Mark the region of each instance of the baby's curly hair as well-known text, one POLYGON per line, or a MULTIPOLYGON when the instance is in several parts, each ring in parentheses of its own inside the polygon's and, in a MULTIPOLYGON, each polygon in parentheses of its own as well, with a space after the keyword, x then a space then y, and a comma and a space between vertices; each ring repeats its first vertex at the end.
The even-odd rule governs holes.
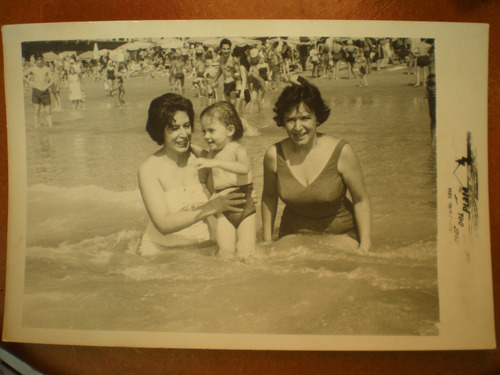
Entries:
POLYGON ((327 120, 331 112, 331 110, 322 97, 320 92, 317 87, 308 82, 305 78, 299 76, 297 80, 300 84, 293 84, 285 88, 276 102, 273 110, 276 114, 273 119, 279 127, 285 126, 284 119, 285 112, 289 111, 292 108, 300 105, 300 103, 304 103, 309 108, 314 111, 317 121, 317 127, 327 120))
POLYGON ((159 145, 164 145, 164 133, 165 127, 172 125, 173 118, 176 112, 185 112, 189 118, 192 131, 194 126, 194 109, 191 101, 178 94, 172 93, 167 93, 151 101, 148 114, 146 129, 152 139, 159 145))
POLYGON ((200 115, 200 119, 203 119, 205 117, 210 117, 211 120, 215 118, 219 120, 222 124, 226 126, 233 125, 235 129, 234 133, 231 140, 236 141, 242 138, 244 132, 244 128, 241 119, 233 105, 229 102, 225 101, 221 101, 213 104, 204 109, 200 115))

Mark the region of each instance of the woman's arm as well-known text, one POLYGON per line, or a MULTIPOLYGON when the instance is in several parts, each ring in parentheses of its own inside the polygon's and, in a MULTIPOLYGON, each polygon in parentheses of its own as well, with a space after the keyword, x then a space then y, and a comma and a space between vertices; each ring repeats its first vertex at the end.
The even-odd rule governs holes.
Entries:
POLYGON ((364 251, 369 251, 371 247, 371 209, 367 190, 365 185, 363 173, 358 159, 356 155, 349 144, 346 144, 341 153, 338 164, 339 171, 342 175, 348 189, 352 197, 354 205, 354 212, 355 218, 359 231, 360 239, 359 250, 364 251))
POLYGON ((244 194, 240 193, 218 194, 213 195, 209 201, 199 206, 186 210, 180 212, 172 213, 168 210, 167 203, 165 199, 165 193, 155 173, 154 164, 147 161, 139 168, 138 174, 139 186, 145 206, 151 220, 160 233, 165 234, 177 232, 194 224, 210 216, 227 210, 237 212, 241 212, 242 210, 232 206, 245 203, 244 194))
POLYGON ((244 98, 244 92, 246 88, 247 90, 247 75, 248 73, 244 65, 240 65, 241 86, 241 91, 240 96, 243 100, 244 98))
POLYGON ((264 184, 263 188, 261 209, 262 213, 263 239, 265 241, 272 241, 272 237, 276 215, 278 202, 277 179, 277 158, 276 147, 272 145, 266 152, 264 159, 264 184))

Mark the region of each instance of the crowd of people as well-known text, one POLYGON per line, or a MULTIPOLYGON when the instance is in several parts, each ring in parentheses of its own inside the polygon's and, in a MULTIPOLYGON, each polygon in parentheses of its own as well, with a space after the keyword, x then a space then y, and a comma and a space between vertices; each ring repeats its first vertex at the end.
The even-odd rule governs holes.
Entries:
MULTIPOLYGON (((219 45, 211 47, 200 42, 185 42, 182 48, 162 48, 155 44, 151 48, 132 51, 121 55, 121 61, 115 61, 109 51, 94 58, 81 59, 76 53, 46 62, 41 55, 36 55, 24 64, 26 83, 41 91, 50 79, 47 98, 42 101, 34 95, 33 104, 38 106, 35 112, 40 113, 40 104, 47 113, 47 125, 51 126, 50 110, 61 110, 60 89, 67 88, 73 110, 85 105, 85 94, 81 84, 83 78, 102 81, 106 95, 114 98, 117 106, 125 105, 125 83, 128 78, 139 76, 153 78, 163 76, 168 78, 170 84, 183 96, 186 92, 186 82, 190 81, 196 96, 206 98, 208 105, 220 100, 232 101, 240 115, 245 112, 262 111, 262 101, 268 91, 278 89, 294 75, 301 74, 313 79, 320 78, 337 79, 341 78, 358 79, 360 88, 368 86, 368 78, 372 71, 392 65, 407 65, 409 74, 415 74, 415 86, 425 85, 432 63, 433 39, 373 38, 352 39, 348 38, 321 38, 314 40, 305 37, 293 42, 286 37, 276 38, 248 39, 243 43, 233 44, 230 39, 221 39, 219 45), (44 79, 40 70, 44 65, 49 71, 44 79), (222 90, 217 89, 221 81, 223 86, 222 90), (45 105, 49 100, 52 108, 45 105)), ((35 127, 40 125, 36 118, 35 127)))

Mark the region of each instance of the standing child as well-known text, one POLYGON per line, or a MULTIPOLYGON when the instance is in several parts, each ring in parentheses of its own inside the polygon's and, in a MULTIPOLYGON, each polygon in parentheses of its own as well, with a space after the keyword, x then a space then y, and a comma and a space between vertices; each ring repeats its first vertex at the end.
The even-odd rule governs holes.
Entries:
POLYGON ((368 66, 367 59, 363 56, 365 55, 358 54, 356 58, 356 64, 358 68, 358 76, 360 80, 359 88, 360 87, 366 87, 368 86, 367 77, 366 77, 368 73, 368 66))
POLYGON ((119 104, 119 106, 122 106, 126 104, 124 97, 125 94, 124 81, 122 74, 118 75, 116 81, 117 83, 117 87, 112 91, 117 91, 118 93, 117 97, 119 104))
POLYGON ((217 101, 217 92, 215 86, 215 79, 217 75, 218 70, 214 64, 210 65, 212 66, 207 66, 203 76, 204 76, 204 83, 206 87, 206 91, 208 99, 208 105, 211 105, 212 103, 217 101))
POLYGON ((205 168, 212 169, 207 184, 212 184, 215 192, 231 189, 235 192, 246 194, 246 202, 240 206, 243 212, 233 212, 227 211, 217 217, 217 234, 218 254, 224 257, 232 257, 236 253, 239 258, 246 259, 252 255, 255 249, 256 226, 255 219, 255 204, 252 198, 252 192, 253 188, 250 161, 247 151, 238 141, 243 135, 244 129, 241 121, 232 103, 222 101, 207 107, 200 115, 202 130, 209 147, 209 151, 205 153, 206 158, 198 158, 196 162, 200 169, 205 168))
POLYGON ((81 87, 80 74, 76 72, 75 67, 70 67, 68 76, 69 98, 72 103, 72 109, 78 109, 83 98, 82 93, 81 87))

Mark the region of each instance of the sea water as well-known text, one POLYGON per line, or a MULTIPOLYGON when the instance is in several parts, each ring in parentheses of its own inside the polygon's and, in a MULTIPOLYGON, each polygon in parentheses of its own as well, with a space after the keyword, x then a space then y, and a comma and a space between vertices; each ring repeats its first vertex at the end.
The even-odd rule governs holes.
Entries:
MULTIPOLYGON (((429 115, 424 89, 410 87, 412 78, 401 71, 381 71, 371 74, 368 88, 357 88, 354 80, 314 79, 332 110, 331 118, 318 130, 348 140, 360 159, 372 205, 373 252, 366 254, 343 250, 335 237, 320 235, 291 236, 271 244, 261 245, 259 202, 258 207, 258 249, 252 261, 223 260, 213 255, 214 246, 171 249, 156 256, 142 257, 135 253, 148 218, 137 185, 137 167, 158 148, 144 130, 151 99, 173 89, 166 78, 133 77, 125 81, 127 106, 117 107, 115 99, 106 97, 101 81, 83 80, 86 102, 80 110, 71 110, 66 88, 61 90, 63 111, 53 113, 54 128, 33 129, 29 90, 25 91, 27 166, 27 239, 23 325, 27 327, 68 329, 227 333, 386 335, 438 335, 439 313, 437 275, 436 224, 436 174, 434 154, 430 146, 429 115)), ((243 137, 242 142, 251 155, 255 189, 259 196, 262 190, 262 157, 269 146, 286 137, 285 130, 274 125, 272 107, 280 91, 270 91, 265 97, 263 113, 244 114, 245 120, 261 134, 243 137)), ((206 104, 205 98, 196 98, 188 80, 185 87, 198 115, 206 104)), ((196 122, 193 143, 203 145, 199 126, 196 122)))

